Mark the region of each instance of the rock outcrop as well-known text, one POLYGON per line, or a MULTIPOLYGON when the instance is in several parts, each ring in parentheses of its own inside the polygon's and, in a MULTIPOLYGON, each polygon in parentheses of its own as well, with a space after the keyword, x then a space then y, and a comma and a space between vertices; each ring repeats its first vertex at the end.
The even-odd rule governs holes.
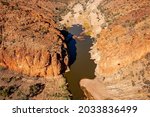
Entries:
POLYGON ((68 62, 67 47, 65 43, 64 42, 64 38, 57 29, 58 27, 54 21, 54 16, 53 12, 54 8, 52 4, 49 0, 17 0, 13 1, 9 0, 1 0, 0 3, 0 34, 0 65, 8 68, 15 71, 32 76, 45 76, 43 77, 50 76, 57 76, 62 73, 67 69, 68 62))
POLYGON ((142 1, 134 0, 103 0, 99 5, 99 9, 104 16, 106 23, 108 26, 103 28, 100 34, 100 36, 97 40, 96 44, 94 45, 95 53, 100 53, 99 60, 97 60, 97 67, 95 72, 97 77, 93 80, 84 79, 80 83, 86 93, 86 95, 90 95, 89 98, 94 99, 150 99, 150 41, 150 5, 149 0, 140 0, 142 1))

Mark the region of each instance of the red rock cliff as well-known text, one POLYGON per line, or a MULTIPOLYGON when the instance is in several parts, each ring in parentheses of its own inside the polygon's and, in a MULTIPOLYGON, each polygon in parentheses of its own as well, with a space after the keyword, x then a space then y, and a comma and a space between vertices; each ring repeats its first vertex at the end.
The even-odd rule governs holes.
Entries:
POLYGON ((103 28, 98 39, 97 38, 96 48, 100 54, 100 58, 97 63, 97 70, 96 68, 97 77, 93 80, 84 79, 80 83, 88 97, 92 99, 150 99, 150 4, 149 0, 102 0, 99 6, 99 10, 103 13, 107 26, 103 28))
POLYGON ((67 52, 66 49, 66 45, 63 41, 64 38, 62 36, 56 28, 58 27, 54 21, 53 6, 49 0, 19 0, 11 1, 1 0, 0 3, 0 32, 0 65, 16 71, 25 74, 32 76, 56 76, 60 74, 66 70, 68 62, 67 52))

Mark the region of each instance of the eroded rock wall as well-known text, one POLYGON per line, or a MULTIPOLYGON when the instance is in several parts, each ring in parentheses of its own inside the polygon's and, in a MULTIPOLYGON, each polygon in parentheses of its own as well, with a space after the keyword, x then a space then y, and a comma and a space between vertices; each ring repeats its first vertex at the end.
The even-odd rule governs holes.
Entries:
POLYGON ((67 47, 65 43, 64 42, 64 38, 57 29, 58 27, 54 21, 53 6, 53 4, 48 0, 13 0, 15 1, 7 0, 1 0, 0 3, 0 13, 2 17, 0 17, 0 28, 1 32, 0 47, 0 65, 8 68, 15 71, 32 76, 45 76, 43 77, 50 76, 56 76, 60 74, 66 70, 67 68, 68 62, 67 47))
POLYGON ((94 47, 100 54, 100 58, 97 62, 97 66, 96 73, 97 77, 93 80, 84 79, 80 83, 88 96, 90 94, 90 99, 150 99, 150 59, 149 57, 150 53, 150 11, 149 7, 150 5, 149 0, 109 0, 104 0, 99 4, 99 9, 104 16, 106 23, 108 26, 103 28, 97 41, 94 47))

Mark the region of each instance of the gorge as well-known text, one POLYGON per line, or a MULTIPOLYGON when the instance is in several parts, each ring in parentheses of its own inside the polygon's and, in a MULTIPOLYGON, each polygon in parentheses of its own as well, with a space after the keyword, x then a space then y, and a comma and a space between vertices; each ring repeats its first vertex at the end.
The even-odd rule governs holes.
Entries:
MULTIPOLYGON (((10 95, 5 94, 10 87, 13 78, 12 74, 23 74, 26 76, 19 76, 20 80, 26 82, 34 83, 30 86, 34 86, 39 90, 35 91, 30 87, 27 95, 27 99, 33 98, 34 99, 69 99, 71 94, 67 91, 72 89, 73 99, 83 99, 83 93, 81 93, 81 89, 82 89, 87 99, 100 99, 105 100, 109 99, 113 100, 118 99, 150 99, 150 5, 149 0, 71 0, 32 0, 28 1, 18 0, 0 0, 0 14, 2 14, 0 18, 0 64, 1 68, 0 72, 1 76, 0 93, 5 99, 11 99, 17 94, 10 93, 10 95), (66 37, 61 34, 60 30, 67 29, 68 32, 74 35, 78 38, 80 38, 80 34, 76 34, 78 25, 82 27, 82 34, 85 40, 77 42, 76 46, 77 48, 77 57, 81 55, 83 56, 85 63, 81 62, 77 62, 81 59, 76 58, 76 61, 69 67, 69 56, 67 43, 65 43, 66 37), (78 72, 73 73, 74 66, 77 72, 78 71, 84 74, 89 73, 93 76, 87 75, 79 76, 78 72), (86 66, 88 63, 89 72, 81 66, 86 66), (11 72, 11 78, 5 79, 9 72, 11 72), (73 92, 78 92, 79 97, 73 92), (31 91, 35 96, 30 95, 31 91), (91 65, 90 61, 95 61, 91 65), (91 58, 91 60, 87 59, 85 58, 91 58), (66 72, 69 70, 70 68, 70 72, 66 72), (65 80, 65 76, 68 78, 65 80), (37 84, 34 84, 35 80, 37 84), (77 66, 74 65, 78 63, 77 66), (8 89, 6 86, 7 83, 8 89)), ((13 86, 14 92, 19 90, 25 89, 15 85, 13 86)))

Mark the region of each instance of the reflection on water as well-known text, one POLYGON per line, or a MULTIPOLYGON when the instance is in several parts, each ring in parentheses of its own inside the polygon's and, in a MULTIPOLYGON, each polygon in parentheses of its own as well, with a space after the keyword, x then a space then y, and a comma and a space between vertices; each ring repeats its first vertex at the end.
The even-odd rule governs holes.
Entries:
MULTIPOLYGON (((84 41, 73 40, 70 44, 71 40, 68 44, 69 50, 70 59, 73 56, 74 63, 70 66, 70 71, 64 74, 64 75, 67 79, 67 81, 69 85, 68 87, 73 96, 73 99, 83 99, 84 96, 82 90, 80 88, 79 84, 80 80, 84 78, 88 78, 91 79, 95 77, 94 74, 95 69, 96 65, 95 65, 93 60, 90 59, 90 55, 89 50, 90 52, 90 48, 92 45, 92 39, 88 36, 84 36, 84 41), (75 50, 74 46, 77 48, 75 50), (76 56, 74 59, 74 55, 76 56), (75 44, 73 45, 71 44, 75 44), (76 61, 75 59, 76 57, 76 61), (74 49, 71 49, 72 48, 74 49)), ((79 36, 78 35, 83 32, 82 26, 78 25, 75 25, 71 27, 69 31, 71 34, 79 36)), ((72 60, 71 62, 73 62, 72 60)))

